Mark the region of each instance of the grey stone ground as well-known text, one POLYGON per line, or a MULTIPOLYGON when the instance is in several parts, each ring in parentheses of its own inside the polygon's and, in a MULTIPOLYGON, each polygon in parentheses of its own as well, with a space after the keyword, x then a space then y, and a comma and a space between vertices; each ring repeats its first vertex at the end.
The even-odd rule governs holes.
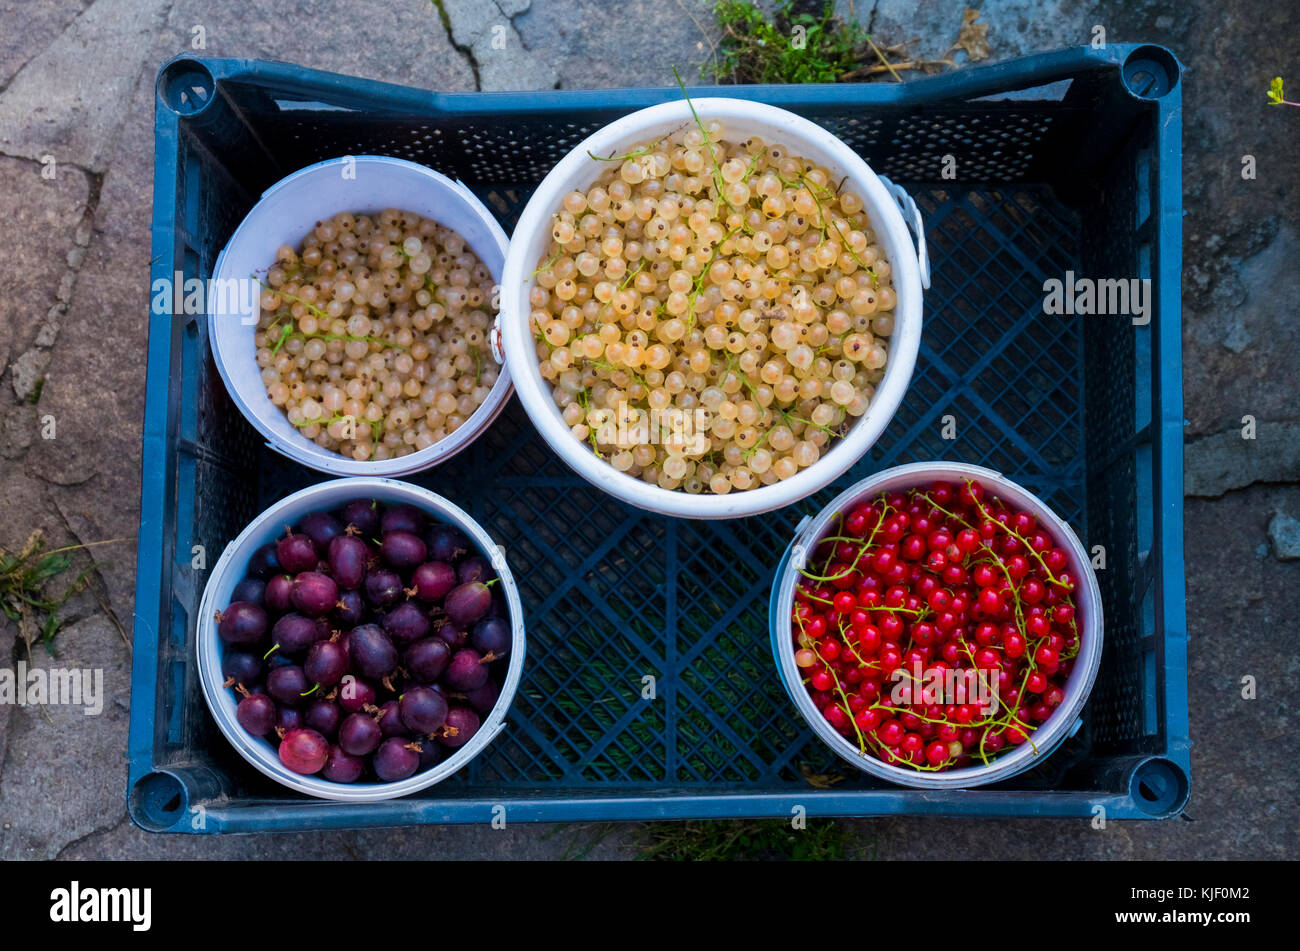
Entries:
MULTIPOLYGON (((110 700, 102 717, 0 705, 0 856, 5 858, 556 857, 575 841, 573 830, 515 826, 504 832, 456 827, 378 832, 214 838, 152 837, 130 826, 123 809, 132 609, 143 403, 152 164, 153 75, 159 61, 192 47, 201 27, 207 55, 275 58, 367 77, 450 90, 666 84, 672 64, 692 77, 717 38, 703 0, 441 0, 250 2, 246 0, 0 0, 0 346, 0 547, 15 549, 38 527, 53 543, 127 538, 95 550, 91 588, 69 604, 59 664, 104 668, 110 700), (57 440, 40 438, 46 416, 57 420, 57 440)), ((1300 90, 1300 7, 1266 0, 1072 3, 1067 0, 969 0, 981 9, 994 59, 1088 41, 1100 23, 1112 42, 1143 40, 1167 44, 1190 66, 1186 75, 1184 343, 1188 486, 1186 506, 1194 788, 1188 822, 1112 825, 1097 833, 1085 823, 895 819, 858 823, 863 841, 877 857, 1219 858, 1295 856, 1297 841, 1292 689, 1299 680, 1294 646, 1300 606, 1300 541, 1300 412, 1296 403, 1300 288, 1296 215, 1300 170, 1294 151, 1300 110, 1260 108, 1269 78, 1281 74, 1300 90), (1260 700, 1240 701, 1237 684, 1244 673, 1259 678, 1260 700), (1258 422, 1258 444, 1245 448, 1239 434, 1247 414, 1258 422), (1241 155, 1257 156, 1258 180, 1240 179, 1241 155)), ((953 41, 965 2, 859 1, 851 12, 887 44, 912 39, 920 52, 939 56, 953 41)), ((636 827, 619 827, 600 839, 591 857, 633 855, 636 827)), ((24 657, 7 622, 0 625, 0 657, 24 657)))

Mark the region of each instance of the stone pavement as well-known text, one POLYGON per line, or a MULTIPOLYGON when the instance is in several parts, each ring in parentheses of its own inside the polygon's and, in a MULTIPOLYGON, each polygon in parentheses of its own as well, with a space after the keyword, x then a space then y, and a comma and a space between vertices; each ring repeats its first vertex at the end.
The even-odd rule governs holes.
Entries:
MULTIPOLYGON (((100 717, 0 704, 0 858, 556 857, 572 844, 574 833, 549 827, 460 828, 222 838, 149 836, 130 825, 124 810, 135 533, 137 529, 152 182, 153 76, 159 62, 178 52, 279 59, 340 72, 443 90, 665 85, 673 65, 692 78, 718 38, 704 0, 397 0, 303 0, 292 4, 242 0, 0 0, 0 364, 0 548, 17 549, 36 528, 53 544, 125 538, 95 549, 89 588, 68 604, 57 664, 103 668, 108 701, 100 717), (52 416, 58 436, 42 439, 42 424, 52 416)), ((1293 160, 1300 110, 1259 108, 1270 77, 1281 74, 1300 90, 1300 7, 1265 0, 1071 3, 1066 0, 967 0, 982 11, 994 60, 1087 41, 1098 23, 1112 42, 1143 40, 1169 45, 1186 63, 1184 343, 1188 481, 1186 512, 1194 781, 1188 822, 1117 824, 1096 833, 1085 823, 895 819, 859 823, 877 857, 1278 857, 1296 850, 1294 708, 1284 691, 1298 680, 1293 644, 1300 601, 1295 518, 1300 518, 1300 412, 1297 408, 1300 165, 1293 160), (1239 427, 1247 414, 1257 421, 1259 446, 1244 462, 1239 427), (1236 686, 1244 673, 1258 677, 1261 699, 1243 703, 1236 686), (1257 156, 1258 179, 1240 179, 1243 154, 1257 156)), ((927 55, 943 54, 955 36, 965 2, 839 1, 886 44, 908 39, 927 55)), ((613 829, 589 854, 599 858, 633 854, 635 827, 613 829)), ((0 657, 27 659, 12 625, 2 622, 0 657)), ((54 664, 38 647, 31 663, 54 664)))

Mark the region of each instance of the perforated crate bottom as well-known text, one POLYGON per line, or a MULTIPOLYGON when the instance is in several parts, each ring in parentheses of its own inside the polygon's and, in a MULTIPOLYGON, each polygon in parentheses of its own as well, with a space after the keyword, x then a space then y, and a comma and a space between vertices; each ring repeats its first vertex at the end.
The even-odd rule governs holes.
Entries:
MULTIPOLYGON (((467 508, 505 549, 527 613, 528 661, 504 732, 461 774, 421 795, 434 798, 481 795, 484 786, 532 800, 569 794, 664 796, 673 788, 701 793, 729 787, 751 793, 809 790, 806 774, 843 776, 836 790, 884 785, 841 764, 806 728, 778 682, 769 645, 766 604, 774 570, 801 516, 816 511, 844 487, 879 469, 906 462, 943 459, 987 465, 1034 491, 1086 538, 1083 400, 1083 331, 1077 319, 1043 315, 1041 282, 1079 264, 1077 217, 1040 188, 954 190, 909 187, 925 217, 935 285, 926 293, 923 337, 915 374, 902 406, 876 447, 835 485, 794 507, 737 522, 698 522, 660 517, 619 503, 577 477, 542 442, 515 400, 472 448, 442 467, 410 478, 467 508), (956 438, 943 438, 949 422, 956 438)), ((261 506, 319 478, 263 449, 261 506)), ((1003 788, 1048 788, 1086 751, 1086 729, 1035 770, 1004 784, 1003 788)), ((230 768, 253 787, 271 789, 237 760, 230 768)))

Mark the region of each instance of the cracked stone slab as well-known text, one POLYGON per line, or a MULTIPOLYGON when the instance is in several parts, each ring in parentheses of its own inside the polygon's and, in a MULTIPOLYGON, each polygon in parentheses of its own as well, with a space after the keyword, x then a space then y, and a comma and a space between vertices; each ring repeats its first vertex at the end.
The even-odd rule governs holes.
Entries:
MULTIPOLYGON (((25 460, 31 472, 49 482, 49 509, 60 520, 63 530, 84 544, 123 539, 86 550, 97 572, 91 582, 121 624, 128 629, 133 615, 135 566, 134 540, 138 530, 145 378, 138 363, 124 355, 147 352, 148 285, 138 277, 148 273, 149 245, 130 236, 149 232, 150 167, 141 156, 132 159, 121 149, 105 181, 95 227, 59 342, 52 352, 38 409, 42 418, 54 419, 56 439, 34 438, 25 460)), ((139 123, 148 124, 148 110, 139 110, 139 123)))
POLYGON ((0 34, 0 90, 4 87, 25 63, 53 43, 61 33, 88 6, 89 0, 43 0, 35 4, 30 0, 0 0, 0 22, 7 26, 0 34), (9 28, 21 22, 22 29, 9 28))
MULTIPOLYGON (((856 19, 873 30, 876 42, 891 45, 906 41, 910 54, 930 59, 947 57, 962 24, 963 8, 979 6, 980 16, 977 22, 988 26, 989 62, 1016 57, 1039 51, 1089 42, 1091 26, 1098 22, 1095 12, 1069 0, 987 0, 983 3, 918 3, 913 0, 862 0, 851 5, 856 19)), ((840 0, 836 9, 845 16, 850 5, 846 0, 840 0)), ((966 53, 960 51, 954 58, 959 65, 967 65, 966 53)), ((910 73, 909 77, 919 77, 921 73, 910 73)))
MULTIPOLYGON (((1294 317, 1300 308, 1300 272, 1292 265, 1300 254, 1300 237, 1290 225, 1278 228, 1271 240, 1242 258, 1221 248, 1218 253, 1226 273, 1206 300, 1185 309, 1184 344, 1186 416, 1192 423, 1192 432, 1222 428, 1247 413, 1261 419, 1294 416, 1296 403, 1296 368, 1300 363, 1300 326, 1294 317)), ((1234 241, 1253 249, 1256 242, 1247 238, 1234 241)), ((1222 240, 1208 244, 1226 245, 1222 240)))
POLYGON ((94 570, 88 581, 92 592, 87 600, 98 610, 108 609, 115 630, 124 643, 131 639, 136 575, 136 538, 139 524, 138 485, 126 477, 120 477, 119 483, 107 492, 100 491, 99 481, 82 487, 51 489, 52 504, 68 533, 79 543, 86 546, 77 556, 85 559, 94 570), (98 500, 99 504, 87 505, 98 500))
POLYGON ((150 243, 138 237, 150 234, 152 179, 152 74, 140 72, 109 172, 104 176, 94 219, 57 345, 53 348, 38 409, 56 423, 56 438, 35 440, 27 458, 33 471, 59 486, 85 485, 81 492, 60 492, 60 503, 68 512, 94 512, 96 526, 112 533, 100 537, 134 536, 137 517, 145 377, 134 355, 147 353, 149 287, 140 276, 149 274, 150 243))
POLYGON ((1228 331, 1223 340, 1224 346, 1236 354, 1241 354, 1253 342, 1253 338, 1243 325, 1239 318, 1234 320, 1229 324, 1228 331))
POLYGON ((67 845, 100 829, 109 829, 122 820, 126 771, 125 750, 129 715, 130 661, 124 645, 106 618, 96 613, 64 628, 56 638, 57 659, 36 648, 28 668, 82 670, 99 671, 103 705, 99 715, 86 715, 84 705, 14 706, 9 712, 8 747, 0 783, 0 859, 52 859, 67 845))
POLYGON ((153 45, 148 39, 159 29, 171 0, 98 0, 75 19, 49 47, 22 67, 0 97, 0 152, 37 159, 49 153, 62 163, 72 163, 94 171, 103 171, 122 122, 122 113, 130 99, 135 80, 153 45))
POLYGON ((93 213, 90 205, 93 201, 93 195, 74 234, 74 244, 65 257, 66 269, 61 277, 55 301, 39 324, 33 347, 22 354, 11 366, 11 380, 15 394, 20 401, 37 403, 41 395, 46 371, 51 361, 51 350, 56 340, 71 297, 71 288, 77 272, 84 260, 85 248, 90 236, 88 221, 93 213))
POLYGON ((23 457, 36 438, 40 424, 38 413, 35 407, 24 403, 20 403, 15 406, 6 406, 0 418, 0 457, 9 460, 17 460, 23 457))
POLYGON ((1300 423, 1260 421, 1256 423, 1256 439, 1243 439, 1242 428, 1231 429, 1187 443, 1184 449, 1184 494, 1188 496, 1217 497, 1230 490, 1244 487, 1256 482, 1274 483, 1300 481, 1300 423))
MULTIPOLYGON (((43 165, 29 160, 0 156, 0 222, 0 259, 3 263, 5 291, 0 298, 0 373, 32 348, 47 348, 53 341, 60 305, 67 301, 72 286, 66 257, 82 235, 83 220, 93 181, 80 169, 64 164, 54 166, 54 178, 42 177, 43 165)), ((28 398, 41 373, 40 360, 34 355, 16 372, 23 378, 11 380, 19 400, 28 398)))
POLYGON ((529 0, 435 0, 446 18, 452 41, 457 47, 466 50, 476 68, 480 89, 484 91, 504 91, 554 88, 559 83, 559 74, 545 57, 527 48, 513 20, 529 9, 529 0))
POLYGON ((184 52, 204 57, 246 57, 282 61, 356 76, 438 90, 474 90, 474 76, 466 60, 452 47, 431 0, 398 0, 379 4, 369 0, 319 0, 290 7, 275 3, 250 4, 245 0, 177 0, 161 36, 163 48, 156 62, 184 52), (196 25, 203 27, 204 49, 193 49, 196 25))
MULTIPOLYGON (((564 88, 601 88, 676 85, 671 71, 675 65, 687 84, 698 81, 701 64, 709 59, 717 37, 709 0, 628 0, 616 4, 600 0, 570 0, 564 3, 539 0, 512 21, 525 47, 553 68, 564 88)), ((487 50, 480 60, 480 71, 495 67, 495 57, 502 57, 502 51, 487 50)), ((531 88, 546 88, 539 78, 531 88)), ((459 0, 466 5, 473 5, 475 0, 459 0)))
POLYGON ((49 359, 47 351, 35 348, 25 352, 10 365, 11 380, 16 397, 21 401, 30 402, 37 394, 49 359))
POLYGON ((1300 560, 1300 521, 1280 511, 1271 520, 1268 527, 1268 533, 1276 557, 1280 560, 1287 561, 1300 560))

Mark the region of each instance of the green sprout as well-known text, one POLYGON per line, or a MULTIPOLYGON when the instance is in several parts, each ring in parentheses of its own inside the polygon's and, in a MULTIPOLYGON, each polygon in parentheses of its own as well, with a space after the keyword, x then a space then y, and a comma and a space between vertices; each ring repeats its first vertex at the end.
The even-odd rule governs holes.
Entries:
POLYGON ((1283 84, 1283 79, 1280 77, 1274 77, 1267 92, 1270 105, 1286 105, 1300 107, 1300 102, 1292 102, 1284 99, 1283 84))

